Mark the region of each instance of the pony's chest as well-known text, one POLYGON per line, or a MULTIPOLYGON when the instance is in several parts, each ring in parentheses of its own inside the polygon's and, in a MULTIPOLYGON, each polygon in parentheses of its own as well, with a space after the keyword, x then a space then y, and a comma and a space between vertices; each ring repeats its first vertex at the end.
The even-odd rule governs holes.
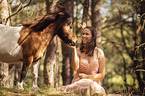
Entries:
POLYGON ((23 53, 24 57, 33 56, 34 60, 35 61, 43 57, 46 50, 47 46, 50 42, 52 38, 52 36, 51 35, 47 36, 43 34, 39 34, 33 33, 31 34, 30 34, 25 42, 25 43, 22 44, 23 49, 23 53))
POLYGON ((47 46, 43 46, 45 45, 41 46, 40 47, 36 52, 34 57, 34 61, 35 60, 42 58, 44 56, 47 46))

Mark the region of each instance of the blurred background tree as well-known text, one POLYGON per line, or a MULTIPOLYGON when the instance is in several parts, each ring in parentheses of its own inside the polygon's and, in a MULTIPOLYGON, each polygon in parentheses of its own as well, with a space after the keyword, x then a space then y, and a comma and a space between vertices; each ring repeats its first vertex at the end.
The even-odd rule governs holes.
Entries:
MULTIPOLYGON (((0 75, 1 77, 0 81, 0 85, 4 87, 8 87, 9 88, 10 87, 9 78, 10 80, 9 75, 9 65, 6 63, 4 63, 0 62, 0 75)), ((2 0, 1 3, 1 16, 0 14, 1 18, 2 19, 4 20, 0 22, 2 22, 2 24, 8 25, 9 27, 10 24, 9 19, 6 23, 6 19, 9 15, 9 9, 7 0, 2 0)), ((13 84, 12 85, 13 87, 13 84)))

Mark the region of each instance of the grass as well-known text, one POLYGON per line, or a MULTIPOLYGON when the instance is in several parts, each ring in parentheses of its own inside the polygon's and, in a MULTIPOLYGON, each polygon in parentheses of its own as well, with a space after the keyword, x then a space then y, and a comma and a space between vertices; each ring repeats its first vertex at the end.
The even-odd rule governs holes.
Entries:
POLYGON ((35 91, 31 89, 27 88, 24 89, 26 90, 19 90, 16 88, 0 88, 0 96, 78 96, 74 94, 63 93, 58 91, 57 91, 54 89, 48 88, 44 88, 39 91, 35 91))

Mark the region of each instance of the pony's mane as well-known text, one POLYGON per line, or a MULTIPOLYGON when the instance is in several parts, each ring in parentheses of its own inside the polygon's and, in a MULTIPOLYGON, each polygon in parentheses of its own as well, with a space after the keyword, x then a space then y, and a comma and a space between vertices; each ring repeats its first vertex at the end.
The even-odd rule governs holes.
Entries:
POLYGON ((67 12, 63 11, 58 11, 60 12, 52 13, 48 15, 43 16, 40 20, 38 20, 35 22, 24 22, 22 25, 26 27, 28 27, 35 31, 42 31, 44 29, 50 24, 61 17, 62 15, 63 17, 63 19, 67 20, 65 19, 70 18, 70 16, 67 12))

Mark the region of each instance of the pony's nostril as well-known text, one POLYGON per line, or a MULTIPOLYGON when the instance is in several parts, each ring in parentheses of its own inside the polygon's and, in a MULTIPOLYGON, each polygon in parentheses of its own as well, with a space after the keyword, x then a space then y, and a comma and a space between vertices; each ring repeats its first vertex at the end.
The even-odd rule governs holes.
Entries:
POLYGON ((75 44, 76 43, 72 42, 71 46, 75 46, 75 44))

